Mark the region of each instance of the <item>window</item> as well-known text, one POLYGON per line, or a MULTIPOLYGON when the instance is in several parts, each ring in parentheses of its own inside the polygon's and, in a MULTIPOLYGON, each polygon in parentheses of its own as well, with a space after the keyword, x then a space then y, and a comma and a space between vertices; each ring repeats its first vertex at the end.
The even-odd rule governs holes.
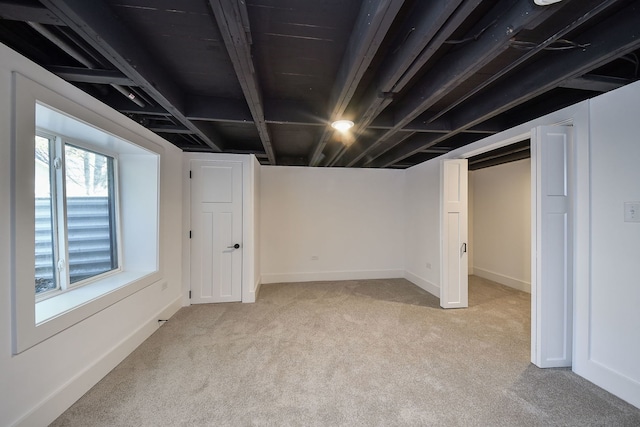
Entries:
POLYGON ((35 137, 35 292, 38 298, 50 296, 90 282, 94 278, 118 269, 117 192, 114 157, 83 148, 64 141, 61 136, 48 136, 43 133, 35 137))
POLYGON ((98 103, 92 103, 93 109, 61 95, 18 73, 13 73, 14 90, 11 146, 14 158, 11 163, 12 201, 10 210, 12 279, 12 354, 18 354, 162 279, 160 267, 160 170, 163 147, 136 127, 124 122, 119 114, 98 103))

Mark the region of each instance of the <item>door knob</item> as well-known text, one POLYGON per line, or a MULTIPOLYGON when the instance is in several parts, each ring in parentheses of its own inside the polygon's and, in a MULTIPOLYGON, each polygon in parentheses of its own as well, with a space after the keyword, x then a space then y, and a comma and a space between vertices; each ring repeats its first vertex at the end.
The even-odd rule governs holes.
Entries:
POLYGON ((229 246, 226 248, 233 249, 238 249, 240 248, 240 244, 236 244, 238 243, 234 244, 233 246, 229 246))

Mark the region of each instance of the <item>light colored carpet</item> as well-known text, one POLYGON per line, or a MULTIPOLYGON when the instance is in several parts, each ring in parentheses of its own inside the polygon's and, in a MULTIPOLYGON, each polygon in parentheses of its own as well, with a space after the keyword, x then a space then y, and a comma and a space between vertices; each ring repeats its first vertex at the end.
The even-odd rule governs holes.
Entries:
POLYGON ((470 283, 470 308, 461 310, 441 310, 437 299, 403 279, 263 285, 257 304, 226 304, 190 306, 181 310, 91 390, 52 424, 56 426, 387 426, 399 425, 478 426, 554 425, 573 426, 640 426, 640 411, 565 369, 541 370, 530 364, 530 298, 527 294, 472 276, 470 283))

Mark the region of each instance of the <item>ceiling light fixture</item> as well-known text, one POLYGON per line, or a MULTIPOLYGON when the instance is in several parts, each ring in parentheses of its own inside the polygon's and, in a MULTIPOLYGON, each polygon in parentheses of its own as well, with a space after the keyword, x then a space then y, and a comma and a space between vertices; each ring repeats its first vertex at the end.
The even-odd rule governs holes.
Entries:
POLYGON ((537 5, 544 6, 545 6, 562 1, 563 0, 534 0, 534 1, 537 5))
POLYGON ((338 120, 331 123, 331 126, 335 129, 341 132, 345 132, 354 126, 354 122, 349 120, 338 120))

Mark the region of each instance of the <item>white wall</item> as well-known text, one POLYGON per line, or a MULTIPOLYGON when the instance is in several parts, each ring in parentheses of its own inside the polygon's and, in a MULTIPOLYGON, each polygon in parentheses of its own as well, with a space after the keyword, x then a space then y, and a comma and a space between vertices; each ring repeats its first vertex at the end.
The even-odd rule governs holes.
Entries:
POLYGON ((440 163, 436 161, 430 161, 405 170, 406 178, 404 215, 405 277, 412 282, 434 295, 439 296, 440 270, 440 163))
POLYGON ((406 225, 405 258, 406 278, 421 287, 439 297, 441 252, 440 219, 440 205, 441 165, 444 158, 467 158, 480 153, 506 146, 530 137, 531 129, 538 125, 564 124, 573 123, 577 130, 577 139, 588 140, 588 118, 584 112, 587 110, 587 103, 583 102, 556 112, 489 137, 405 170, 406 176, 406 200, 405 221, 406 225), (427 263, 432 267, 426 268, 427 263))
POLYGON ((473 268, 474 274, 526 292, 531 292, 531 184, 530 159, 524 159, 471 172, 473 183, 473 198, 470 197, 470 206, 473 205, 473 268))
MULTIPOLYGON (((640 200, 640 169, 636 164, 640 156, 640 123, 637 119, 637 112, 640 108, 640 83, 636 83, 536 119, 451 152, 444 156, 407 169, 407 206, 421 208, 419 212, 406 214, 419 234, 439 235, 440 216, 436 208, 440 203, 438 191, 415 190, 422 188, 440 188, 439 166, 444 158, 468 157, 520 141, 530 136, 531 129, 537 126, 572 124, 574 128, 576 168, 574 258, 575 262, 574 301, 574 336, 573 371, 640 408, 640 368, 637 363, 640 358, 640 313, 637 306, 640 299, 640 266, 638 259, 640 228, 637 224, 623 223, 623 201, 640 200), (423 199, 409 201, 416 196, 423 199)), ((432 266, 440 263, 439 239, 418 237, 412 243, 408 232, 406 263, 408 278, 412 279, 410 269, 421 270, 424 278, 429 273, 420 265, 426 259, 433 259, 432 266)), ((431 272, 432 284, 439 288, 439 275, 431 272)))
POLYGON ((0 425, 47 425, 112 369, 138 345, 158 328, 158 319, 170 317, 180 306, 181 286, 181 262, 180 225, 182 221, 181 206, 181 152, 165 141, 0 44, 0 163, 0 273, 0 425), (62 95, 72 102, 95 112, 135 135, 133 142, 148 146, 156 146, 161 153, 160 230, 160 248, 161 280, 95 314, 20 354, 12 356, 11 291, 12 281, 11 226, 10 222, 11 202, 11 172, 12 154, 10 148, 12 121, 12 71, 16 71, 62 95))
POLYGON ((576 372, 640 407, 640 291, 640 223, 624 222, 623 202, 640 201, 640 121, 637 116, 640 109, 640 84, 636 83, 593 99, 590 103, 590 124, 591 128, 590 155, 591 162, 583 167, 588 172, 590 167, 590 200, 587 206, 578 206, 578 213, 591 214, 587 229, 591 239, 591 253, 585 256, 587 276, 582 276, 591 286, 577 288, 576 331, 577 341, 574 359, 576 372))
POLYGON ((404 253, 403 246, 404 226, 401 219, 403 210, 403 171, 377 169, 311 168, 267 166, 261 169, 261 219, 260 223, 261 267, 263 283, 294 281, 332 280, 402 277, 404 268, 403 261, 404 253))

